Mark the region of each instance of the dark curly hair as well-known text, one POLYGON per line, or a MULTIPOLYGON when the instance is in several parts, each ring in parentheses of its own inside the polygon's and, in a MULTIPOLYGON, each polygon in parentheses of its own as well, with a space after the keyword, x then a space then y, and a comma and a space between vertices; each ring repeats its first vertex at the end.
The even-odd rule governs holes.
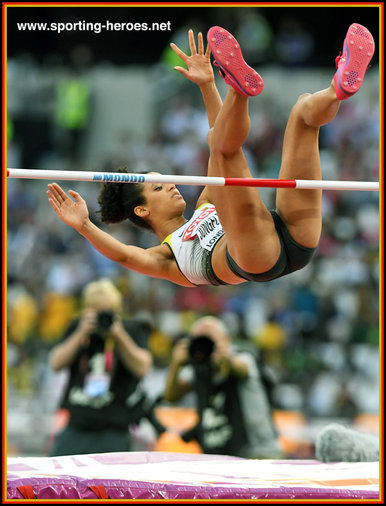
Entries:
MULTIPOLYGON (((146 203, 146 199, 143 195, 143 183, 116 183, 106 182, 102 184, 98 198, 100 209, 97 211, 100 215, 102 222, 107 223, 118 223, 128 219, 138 227, 152 231, 152 227, 144 220, 134 213, 135 207, 146 203)), ((116 172, 123 173, 129 173, 128 167, 119 167, 116 172)), ((148 172, 138 172, 138 174, 144 174, 148 172)))

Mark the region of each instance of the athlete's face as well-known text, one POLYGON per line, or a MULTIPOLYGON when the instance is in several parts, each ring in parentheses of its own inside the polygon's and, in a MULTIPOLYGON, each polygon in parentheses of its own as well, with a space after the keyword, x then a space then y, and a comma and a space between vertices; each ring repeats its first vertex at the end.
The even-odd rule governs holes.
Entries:
MULTIPOLYGON (((174 184, 168 183, 145 183, 143 186, 143 196, 145 197, 146 203, 137 208, 143 218, 152 220, 173 217, 183 213, 186 207, 186 203, 182 196, 174 184)), ((158 173, 152 172, 149 174, 160 174, 158 173)))

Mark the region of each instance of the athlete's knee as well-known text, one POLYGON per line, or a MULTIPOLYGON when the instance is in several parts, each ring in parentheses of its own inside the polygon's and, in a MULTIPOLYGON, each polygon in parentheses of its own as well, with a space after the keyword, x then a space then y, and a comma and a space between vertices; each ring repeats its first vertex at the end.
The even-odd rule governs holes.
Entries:
POLYGON ((315 118, 315 106, 314 101, 310 98, 314 96, 310 93, 305 93, 300 95, 291 112, 291 115, 301 120, 306 125, 312 127, 317 127, 319 126, 315 118))
POLYGON ((207 140, 210 151, 212 157, 222 157, 224 153, 225 148, 222 144, 221 139, 214 131, 214 128, 211 128, 208 132, 207 136, 207 140))
POLYGON ((313 95, 310 93, 304 93, 300 95, 299 96, 297 100, 297 103, 301 103, 302 102, 309 97, 313 95))
POLYGON ((220 138, 216 135, 213 135, 213 132, 209 132, 207 137, 211 156, 220 160, 228 161, 237 159, 242 153, 242 147, 238 145, 233 145, 227 142, 220 138))
POLYGON ((207 142, 210 148, 212 142, 213 136, 213 131, 214 131, 213 127, 211 128, 210 128, 208 132, 206 137, 207 141, 207 142))
POLYGON ((227 159, 239 154, 242 150, 242 146, 244 139, 240 139, 237 135, 233 136, 229 136, 226 132, 219 131, 219 129, 211 128, 207 135, 207 139, 211 154, 216 155, 222 156, 227 159))
POLYGON ((304 93, 300 95, 299 96, 296 102, 292 108, 291 113, 293 115, 301 115, 303 110, 307 107, 308 98, 312 96, 312 94, 310 93, 304 93))
POLYGON ((219 144, 218 140, 216 140, 216 137, 213 126, 208 132, 207 135, 207 142, 209 147, 210 153, 212 158, 216 158, 221 157, 222 159, 222 150, 219 144))

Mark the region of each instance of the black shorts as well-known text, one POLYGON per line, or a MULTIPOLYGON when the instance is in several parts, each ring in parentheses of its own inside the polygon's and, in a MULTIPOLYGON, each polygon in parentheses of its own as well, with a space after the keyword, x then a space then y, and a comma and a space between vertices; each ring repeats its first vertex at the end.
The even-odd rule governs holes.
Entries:
POLYGON ((226 248, 226 258, 228 265, 234 274, 249 281, 261 282, 270 281, 300 269, 307 265, 313 256, 317 248, 309 248, 301 245, 294 240, 290 234, 285 224, 276 211, 271 211, 275 226, 281 245, 281 250, 279 258, 277 262, 269 271, 262 273, 249 273, 240 268, 231 257, 226 248))

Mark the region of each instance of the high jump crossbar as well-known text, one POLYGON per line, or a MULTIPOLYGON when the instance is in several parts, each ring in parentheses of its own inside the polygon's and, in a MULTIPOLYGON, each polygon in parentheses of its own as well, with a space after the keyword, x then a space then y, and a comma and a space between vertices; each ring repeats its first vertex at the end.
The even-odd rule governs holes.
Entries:
POLYGON ((310 189, 337 190, 379 191, 379 182, 345 181, 311 180, 289 179, 232 178, 223 177, 190 176, 174 175, 146 174, 79 171, 72 171, 7 168, 7 178, 54 180, 88 181, 101 182, 136 183, 160 183, 180 185, 215 186, 237 186, 279 188, 310 189))

